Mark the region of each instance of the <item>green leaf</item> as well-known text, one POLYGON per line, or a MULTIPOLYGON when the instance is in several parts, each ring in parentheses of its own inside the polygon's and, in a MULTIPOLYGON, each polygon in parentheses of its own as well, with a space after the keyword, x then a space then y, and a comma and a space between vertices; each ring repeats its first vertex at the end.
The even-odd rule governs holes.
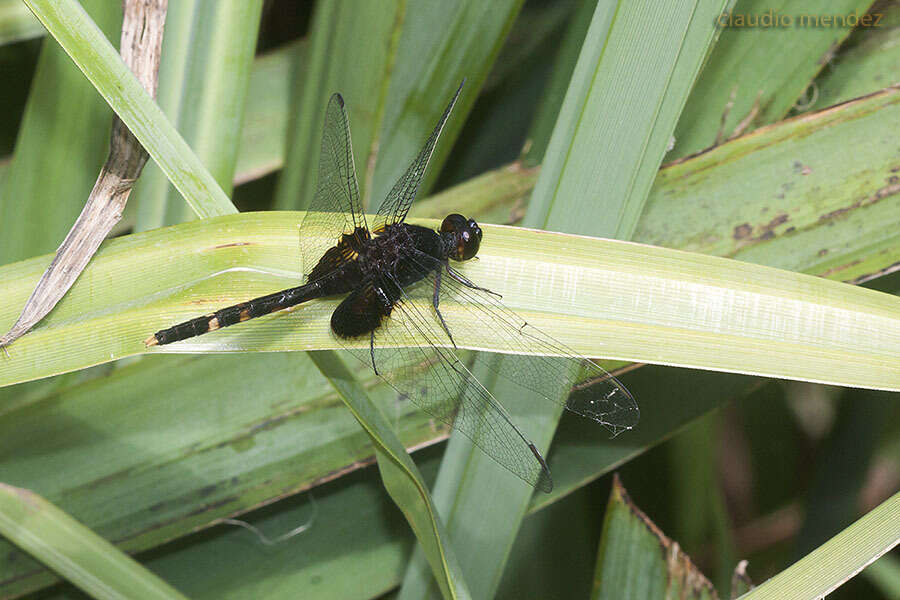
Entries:
POLYGON ((205 217, 237 212, 224 193, 187 144, 180 136, 121 59, 116 51, 76 0, 25 0, 28 6, 135 136, 179 191, 198 216, 205 217))
MULTIPOLYGON (((880 389, 900 389, 900 371, 897 366, 898 297, 799 274, 730 260, 643 245, 498 226, 486 226, 480 261, 462 264, 462 271, 475 282, 503 293, 505 304, 582 355, 705 368, 880 389), (562 285, 544 289, 533 286, 550 272, 566 276, 562 285)), ((246 213, 119 238, 108 242, 56 310, 39 326, 15 344, 0 376, 3 386, 144 352, 143 340, 154 331, 178 321, 259 294, 289 287, 296 281, 296 227, 303 213, 246 213)), ((324 300, 156 350, 165 352, 266 351, 337 349, 328 324, 336 300, 324 300)), ((3 309, 0 318, 11 321, 48 259, 43 257, 1 267, 3 309)), ((488 351, 495 346, 490 333, 473 331, 456 340, 461 347, 488 351)))
POLYGON ((764 128, 691 159, 671 164, 660 171, 634 239, 648 243, 712 254, 849 281, 864 281, 900 260, 897 223, 900 185, 896 180, 896 154, 890 129, 883 124, 900 119, 900 87, 895 86, 862 99, 764 128), (696 219, 696 210, 702 210, 704 219, 696 219))
MULTIPOLYGON (((244 114, 262 4, 261 0, 208 0, 199 2, 172 2, 168 8, 159 77, 158 103, 226 195, 231 192, 244 114)), ((149 165, 135 188, 133 200, 138 204, 136 228, 141 231, 194 218, 189 206, 170 184, 164 173, 155 165, 149 165)), ((272 90, 264 88, 261 93, 271 94, 272 90)))
POLYGON ((102 538, 64 512, 32 492, 0 483, 0 533, 30 553, 94 598, 105 599, 180 599, 184 597, 174 589, 102 538))
POLYGON ((755 600, 793 598, 819 598, 830 593, 879 557, 888 552, 900 542, 900 491, 830 540, 788 568, 741 597, 742 600, 755 600))
POLYGON ((721 134, 726 140, 746 118, 753 118, 748 130, 777 121, 787 114, 832 55, 834 50, 850 31, 850 27, 807 25, 801 24, 801 17, 813 18, 835 15, 864 15, 872 0, 738 0, 726 15, 731 15, 731 25, 724 27, 720 39, 693 88, 675 132, 675 146, 667 158, 672 159, 685 156, 713 145, 721 134), (738 15, 755 19, 765 16, 790 19, 786 26, 740 26, 735 19, 738 15))
MULTIPOLYGON (((218 527, 207 535, 193 537, 163 549, 148 559, 148 566, 193 598, 209 600, 311 596, 319 600, 366 600, 387 593, 398 584, 415 541, 409 527, 387 493, 375 469, 366 469, 320 487, 308 494, 241 517, 272 539, 307 523, 308 529, 273 546, 264 545, 245 529, 234 527, 218 527)), ((431 482, 441 454, 427 451, 429 458, 416 457, 419 467, 431 482)), ((347 415, 354 427, 360 427, 347 415)))
POLYGON ((525 224, 569 232, 629 239, 635 228, 676 121, 716 30, 712 24, 724 1, 697 2, 686 0, 667 4, 664 12, 654 3, 598 4, 558 119, 525 224), (647 35, 659 40, 663 46, 647 48, 647 35))
POLYGON ((651 520, 633 503, 616 476, 614 480, 607 511, 594 576, 594 588, 591 596, 592 600, 642 600, 648 598, 678 598, 687 597, 713 600, 718 598, 715 589, 677 544, 665 536, 651 520))
POLYGON ((386 418, 372 402, 349 369, 333 352, 312 353, 312 359, 341 395, 351 412, 373 441, 382 477, 385 487, 410 524, 427 558, 444 598, 469 598, 462 575, 426 486, 417 468, 396 436, 386 418))

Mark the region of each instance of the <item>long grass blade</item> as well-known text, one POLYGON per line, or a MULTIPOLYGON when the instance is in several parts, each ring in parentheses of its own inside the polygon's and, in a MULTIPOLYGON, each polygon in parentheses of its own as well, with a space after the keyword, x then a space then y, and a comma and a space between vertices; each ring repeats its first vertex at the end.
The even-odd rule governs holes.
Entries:
POLYGON ((788 568, 741 597, 741 600, 748 600, 818 598, 825 596, 900 543, 900 491, 830 540, 788 568))
POLYGON ((0 483, 0 533, 52 568, 95 599, 181 599, 185 597, 142 566, 57 507, 29 491, 0 483))

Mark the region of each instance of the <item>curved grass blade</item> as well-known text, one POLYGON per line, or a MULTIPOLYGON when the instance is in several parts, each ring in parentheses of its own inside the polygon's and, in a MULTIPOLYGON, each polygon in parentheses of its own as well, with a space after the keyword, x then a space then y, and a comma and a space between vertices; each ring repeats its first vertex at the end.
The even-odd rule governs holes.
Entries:
POLYGON ((148 600, 181 599, 185 597, 124 553, 58 508, 32 492, 0 483, 0 533, 30 553, 94 598, 148 600))
POLYGON ((788 568, 741 597, 741 600, 758 600, 792 598, 820 598, 826 596, 881 556, 888 552, 900 542, 900 491, 830 540, 788 568))
POLYGON ((418 470, 385 417, 371 400, 345 364, 332 352, 312 353, 312 359, 340 394, 356 419, 369 435, 375 446, 379 467, 385 487, 410 524, 427 558, 444 598, 470 598, 462 574, 427 488, 418 470))

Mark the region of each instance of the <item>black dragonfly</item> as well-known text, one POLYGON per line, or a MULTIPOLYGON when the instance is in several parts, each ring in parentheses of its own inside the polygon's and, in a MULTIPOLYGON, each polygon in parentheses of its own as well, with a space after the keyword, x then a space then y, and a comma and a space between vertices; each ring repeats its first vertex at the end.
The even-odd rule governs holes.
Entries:
POLYGON ((348 294, 332 313, 331 329, 342 345, 371 367, 404 398, 408 398, 427 413, 459 430, 502 466, 536 488, 549 492, 553 485, 547 464, 535 445, 515 425, 504 408, 478 380, 458 356, 454 335, 476 330, 489 332, 498 353, 519 355, 502 359, 490 353, 476 352, 472 360, 517 384, 523 393, 535 394, 605 426, 615 435, 636 425, 640 413, 632 396, 619 381, 591 360, 575 355, 572 350, 531 325, 501 303, 499 294, 475 284, 449 263, 467 261, 477 254, 484 233, 475 221, 456 214, 447 215, 438 231, 404 222, 445 123, 462 90, 461 84, 419 154, 387 195, 369 228, 361 206, 353 158, 348 119, 341 95, 334 94, 327 105, 315 196, 301 226, 301 251, 304 265, 313 265, 303 285, 250 300, 157 332, 145 341, 147 346, 168 344, 323 297, 348 294), (326 236, 302 236, 304 230, 329 232, 326 236), (359 339, 368 338, 368 348, 361 349, 359 339))

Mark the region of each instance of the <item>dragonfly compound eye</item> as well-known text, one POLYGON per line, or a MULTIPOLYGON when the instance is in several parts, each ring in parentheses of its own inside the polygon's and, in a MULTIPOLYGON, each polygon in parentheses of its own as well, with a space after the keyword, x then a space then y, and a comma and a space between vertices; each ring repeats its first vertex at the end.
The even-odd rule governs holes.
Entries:
POLYGON ((479 250, 482 233, 480 229, 474 221, 470 220, 466 225, 457 235, 457 260, 462 261, 468 260, 474 257, 479 250))
POLYGON ((447 216, 443 221, 441 227, 441 232, 453 233, 457 233, 465 229, 467 225, 466 218, 459 214, 454 213, 447 216))

